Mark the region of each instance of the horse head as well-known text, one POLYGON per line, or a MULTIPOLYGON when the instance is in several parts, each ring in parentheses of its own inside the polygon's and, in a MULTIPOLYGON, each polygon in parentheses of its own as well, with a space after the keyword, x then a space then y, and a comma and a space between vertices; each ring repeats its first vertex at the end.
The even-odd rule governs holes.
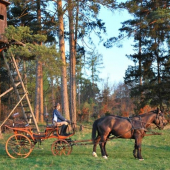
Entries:
POLYGON ((155 117, 154 123, 160 130, 164 128, 164 125, 165 127, 168 123, 167 119, 164 117, 164 113, 163 108, 161 111, 158 107, 156 113, 156 119, 155 117))

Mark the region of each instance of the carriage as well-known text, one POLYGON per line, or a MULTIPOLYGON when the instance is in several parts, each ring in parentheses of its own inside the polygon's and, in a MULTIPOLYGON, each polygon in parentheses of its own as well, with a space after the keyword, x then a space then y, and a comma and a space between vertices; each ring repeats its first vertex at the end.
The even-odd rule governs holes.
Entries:
POLYGON ((36 143, 41 143, 41 141, 52 138, 57 139, 52 143, 51 147, 51 151, 53 155, 68 155, 71 153, 72 149, 72 142, 70 137, 74 135, 75 131, 73 127, 73 132, 69 134, 66 136, 61 135, 60 132, 60 126, 47 125, 44 132, 36 133, 34 133, 32 128, 28 125, 29 126, 25 125, 24 127, 18 127, 5 125, 7 129, 12 129, 14 133, 14 135, 10 136, 7 141, 6 144, 5 148, 8 155, 12 158, 24 158, 28 157, 33 150, 36 143))

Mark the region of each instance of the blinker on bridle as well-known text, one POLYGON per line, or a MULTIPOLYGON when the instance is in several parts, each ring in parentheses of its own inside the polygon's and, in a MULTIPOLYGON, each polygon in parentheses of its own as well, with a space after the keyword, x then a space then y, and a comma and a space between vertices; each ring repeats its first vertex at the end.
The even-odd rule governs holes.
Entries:
MULTIPOLYGON (((159 121, 159 124, 156 126, 159 128, 161 128, 160 124, 161 126, 161 121, 160 117, 163 117, 163 114, 160 110, 158 114, 157 112, 156 119, 160 120, 159 121)), ((162 123, 164 126, 163 120, 162 123)))

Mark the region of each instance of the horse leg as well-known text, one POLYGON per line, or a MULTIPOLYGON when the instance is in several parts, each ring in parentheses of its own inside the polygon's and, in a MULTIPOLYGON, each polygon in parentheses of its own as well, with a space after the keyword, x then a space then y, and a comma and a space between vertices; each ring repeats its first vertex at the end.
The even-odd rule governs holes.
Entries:
POLYGON ((104 159, 107 159, 107 154, 106 156, 105 148, 107 136, 102 136, 101 138, 100 145, 101 153, 104 159))
POLYGON ((104 150, 107 157, 109 157, 109 156, 106 151, 106 144, 107 140, 104 144, 104 150))
POLYGON ((137 158, 140 160, 145 160, 142 158, 141 151, 142 138, 139 134, 135 139, 135 145, 137 146, 135 146, 137 149, 137 158))
POLYGON ((133 155, 136 159, 137 157, 137 148, 136 139, 135 142, 133 153, 133 155))
POLYGON ((102 137, 98 136, 97 137, 94 142, 93 149, 93 153, 91 154, 95 157, 97 157, 96 149, 97 145, 99 142, 101 138, 102 137))

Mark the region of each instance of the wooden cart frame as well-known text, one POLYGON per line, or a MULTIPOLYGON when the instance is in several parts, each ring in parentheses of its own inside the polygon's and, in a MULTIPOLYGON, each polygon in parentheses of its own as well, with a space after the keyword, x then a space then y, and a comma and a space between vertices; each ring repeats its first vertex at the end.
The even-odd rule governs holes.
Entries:
POLYGON ((12 158, 24 158, 28 157, 34 148, 35 144, 38 142, 40 142, 47 139, 53 138, 57 139, 52 143, 51 148, 52 154, 56 156, 57 155, 69 155, 72 151, 72 143, 70 137, 74 135, 75 131, 73 127, 73 133, 67 135, 67 136, 60 135, 60 127, 58 126, 48 126, 46 127, 44 132, 42 133, 34 133, 30 127, 11 127, 6 125, 6 127, 13 130, 14 134, 15 135, 10 136, 7 141, 5 147, 7 154, 12 158))

